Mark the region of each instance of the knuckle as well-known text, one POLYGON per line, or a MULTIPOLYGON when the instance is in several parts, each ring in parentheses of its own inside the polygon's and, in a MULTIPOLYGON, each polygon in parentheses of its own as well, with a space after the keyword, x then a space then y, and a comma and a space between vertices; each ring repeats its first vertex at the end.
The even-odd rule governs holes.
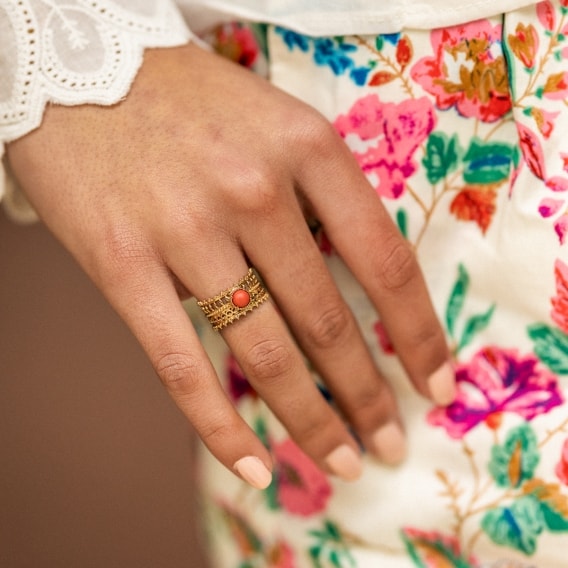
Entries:
POLYGON ((102 266, 108 266, 111 272, 126 273, 125 267, 132 268, 138 265, 146 263, 155 258, 154 250, 138 230, 132 227, 118 224, 104 230, 100 236, 100 241, 102 245, 99 250, 100 257, 98 264, 102 266))
POLYGON ((198 390, 200 384, 202 384, 204 375, 202 366, 198 360, 190 355, 179 353, 169 353, 159 357, 154 366, 157 373, 167 390, 175 394, 184 395, 190 394, 198 390))
POLYGON ((261 166, 249 165, 241 169, 236 177, 232 179, 231 187, 227 189, 231 194, 237 208, 242 211, 249 214, 258 214, 267 215, 274 212, 279 208, 280 198, 280 184, 274 175, 261 166))
POLYGON ((199 434, 202 441, 211 447, 223 443, 227 440, 233 439, 237 430, 237 425, 232 423, 231 421, 225 421, 211 420, 203 426, 199 434))
POLYGON ((379 270, 378 277, 384 288, 388 290, 395 291, 402 289, 417 277, 419 269, 413 252, 409 245, 404 240, 398 240, 390 247, 388 253, 383 259, 379 266, 379 270))
POLYGON ((445 360, 446 356, 446 342, 444 333, 439 325, 430 321, 421 323, 416 322, 412 329, 412 335, 409 337, 414 345, 425 353, 439 354, 441 361, 445 360))
POLYGON ((328 308, 319 314, 319 316, 308 327, 307 334, 310 343, 319 348, 323 349, 334 348, 341 344, 346 336, 349 334, 353 326, 353 320, 347 306, 339 304, 328 308))
POLYGON ((295 122, 289 130, 292 144, 296 147, 301 149, 302 154, 311 158, 318 157, 327 158, 329 154, 333 154, 336 149, 334 142, 339 140, 337 133, 329 121, 322 116, 313 112, 309 112, 297 117, 295 122))
POLYGON ((282 343, 282 341, 275 339, 266 339, 255 344, 249 351, 246 357, 247 366, 250 370, 250 376, 262 382, 273 382, 285 376, 291 367, 292 361, 292 357, 291 350, 282 343))

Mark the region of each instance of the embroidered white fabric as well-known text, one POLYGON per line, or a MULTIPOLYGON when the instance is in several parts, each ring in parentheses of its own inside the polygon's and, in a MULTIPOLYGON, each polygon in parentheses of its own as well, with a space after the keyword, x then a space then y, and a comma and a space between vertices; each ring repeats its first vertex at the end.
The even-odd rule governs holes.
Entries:
MULTIPOLYGON (((141 64, 144 48, 183 45, 192 37, 173 0, 0 0, 0 161, 4 152, 4 143, 20 137, 39 126, 45 106, 48 102, 70 105, 90 103, 108 105, 116 102, 125 96, 141 64)), ((5 193, 4 204, 18 220, 31 220, 33 216, 23 197, 17 194, 13 185, 7 182, 5 170, 0 171, 0 200, 5 193)))

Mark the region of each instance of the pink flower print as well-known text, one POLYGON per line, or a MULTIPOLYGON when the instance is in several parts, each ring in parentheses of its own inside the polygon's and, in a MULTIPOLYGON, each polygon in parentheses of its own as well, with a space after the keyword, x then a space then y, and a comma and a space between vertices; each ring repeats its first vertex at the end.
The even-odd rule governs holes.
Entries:
POLYGON ((354 155, 362 169, 367 175, 381 197, 398 198, 404 193, 405 181, 417 170, 417 165, 412 159, 415 152, 433 130, 436 121, 433 107, 428 98, 406 100, 398 104, 382 102, 377 95, 373 94, 358 100, 351 108, 347 114, 339 116, 334 124, 340 134, 350 143, 349 136, 353 135, 361 142, 369 142, 366 151, 354 151, 354 155))
POLYGON ((272 449, 274 453, 276 465, 276 476, 278 491, 278 501, 285 510, 291 513, 307 517, 324 510, 332 493, 332 488, 327 478, 290 438, 273 445, 272 449))
POLYGON ((563 484, 568 485, 568 439, 566 439, 563 445, 560 462, 556 465, 555 472, 558 478, 563 484))
POLYGON ((477 118, 485 122, 494 122, 511 110, 511 100, 505 59, 499 46, 501 41, 501 25, 492 25, 487 19, 444 29, 437 29, 431 32, 431 44, 435 55, 422 58, 411 69, 411 77, 436 98, 436 106, 444 111, 454 106, 462 116, 477 118))
POLYGON ((555 263, 555 271, 556 287, 557 295, 551 299, 552 307, 552 311, 551 316, 553 320, 564 333, 568 334, 568 266, 559 259, 557 259, 555 263))
POLYGON ((238 402, 242 398, 246 396, 254 398, 259 398, 256 392, 250 384, 233 355, 229 354, 227 358, 226 365, 227 387, 229 395, 234 402, 238 402))
POLYGON ((565 213, 556 220, 554 224, 554 229, 558 237, 559 241, 562 246, 566 241, 566 237, 568 233, 568 214, 565 213))
POLYGON ((519 137, 519 143, 524 160, 533 174, 538 178, 542 180, 546 179, 544 157, 542 147, 538 138, 533 131, 519 122, 517 122, 516 125, 519 137))
POLYGON ((555 192, 564 192, 568 191, 568 179, 560 176, 553 176, 545 181, 545 185, 550 189, 555 192))
POLYGON ((456 371, 458 395, 450 406, 436 408, 429 413, 428 422, 435 426, 442 426, 452 438, 461 439, 468 432, 483 421, 493 424, 500 422, 493 420, 494 415, 503 412, 512 412, 527 420, 549 411, 564 402, 556 377, 545 368, 540 367, 538 359, 531 354, 522 357, 515 349, 507 350, 492 346, 478 351, 469 363, 460 365, 456 371))
POLYGON ((559 111, 555 112, 549 112, 542 109, 533 107, 530 112, 532 118, 534 119, 538 129, 545 139, 548 139, 553 132, 555 120, 560 113, 559 111))
POLYGON ((555 24, 555 11, 554 7, 550 1, 547 0, 540 2, 536 5, 537 16, 543 27, 548 31, 553 31, 555 24))
POLYGON ((549 198, 545 198, 540 201, 539 207, 539 213, 543 218, 547 218, 552 216, 557 213, 564 204, 564 200, 553 199, 549 198))
POLYGON ((563 72, 550 75, 547 79, 543 88, 543 96, 552 100, 564 100, 568 95, 568 72, 563 72))
POLYGON ((268 568, 295 568, 296 564, 295 562, 293 549, 284 541, 279 541, 267 551, 267 556, 268 568))

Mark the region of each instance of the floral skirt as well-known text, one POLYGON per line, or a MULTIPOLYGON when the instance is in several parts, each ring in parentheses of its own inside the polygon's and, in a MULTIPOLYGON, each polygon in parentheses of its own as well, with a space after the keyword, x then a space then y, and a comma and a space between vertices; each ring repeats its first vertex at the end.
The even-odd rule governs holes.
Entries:
MULTIPOLYGON (((204 454, 203 485, 215 568, 448 568, 563 568, 568 564, 568 140, 568 2, 545 2, 495 18, 432 31, 407 30, 393 35, 312 38, 272 26, 265 30, 268 75, 275 84, 319 109, 335 125, 419 258, 436 308, 455 357, 459 395, 451 407, 438 408, 416 394, 407 381, 374 310, 321 233, 315 238, 358 320, 379 367, 391 379, 399 399, 409 439, 409 457, 401 467, 388 468, 368 457, 363 477, 353 484, 326 477, 305 457, 251 389, 234 361, 204 325, 201 330, 227 381, 228 393, 274 454, 275 480, 265 492, 250 489, 204 454)), ((257 56, 246 28, 234 26, 218 33, 216 43, 250 64, 257 56)))

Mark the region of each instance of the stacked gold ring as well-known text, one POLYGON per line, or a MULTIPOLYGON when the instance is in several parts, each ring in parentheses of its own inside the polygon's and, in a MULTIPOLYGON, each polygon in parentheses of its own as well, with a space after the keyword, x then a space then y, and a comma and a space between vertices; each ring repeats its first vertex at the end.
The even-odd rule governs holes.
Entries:
POLYGON ((259 280, 255 272, 250 268, 245 276, 238 281, 235 285, 223 291, 214 297, 196 302, 215 330, 220 330, 234 322, 260 305, 269 297, 268 293, 259 280))

